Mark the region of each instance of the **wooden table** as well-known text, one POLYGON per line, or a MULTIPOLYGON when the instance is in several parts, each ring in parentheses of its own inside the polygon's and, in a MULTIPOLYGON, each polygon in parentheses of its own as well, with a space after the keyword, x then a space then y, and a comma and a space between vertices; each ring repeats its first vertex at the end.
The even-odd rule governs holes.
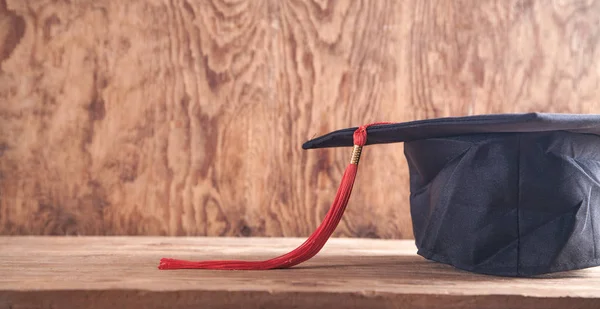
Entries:
POLYGON ((284 253, 301 243, 303 239, 259 238, 173 238, 149 237, 0 237, 0 308, 223 308, 227 307, 260 308, 529 308, 600 308, 600 268, 553 274, 533 279, 506 278, 472 274, 444 265, 428 261, 416 255, 413 241, 402 240, 332 239, 318 256, 306 263, 289 270, 253 271, 157 270, 157 264, 161 257, 200 259, 227 258, 262 259, 284 253))

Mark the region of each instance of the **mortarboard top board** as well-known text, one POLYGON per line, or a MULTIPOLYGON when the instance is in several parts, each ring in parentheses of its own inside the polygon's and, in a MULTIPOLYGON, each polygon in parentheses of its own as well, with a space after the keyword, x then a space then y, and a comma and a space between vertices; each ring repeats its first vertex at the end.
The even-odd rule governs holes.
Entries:
MULTIPOLYGON (((586 133, 600 135, 600 115, 526 113, 528 114, 505 114, 483 115, 460 117, 451 117, 421 120, 399 123, 387 123, 369 127, 368 139, 365 145, 404 142, 441 137, 477 134, 482 133, 519 133, 534 132, 567 131, 577 133, 586 133)), ((303 148, 308 149, 330 147, 353 146, 352 136, 357 127, 335 131, 304 143, 303 148)))
POLYGON ((416 245, 420 256, 472 272, 504 276, 529 276, 553 272, 600 266, 600 115, 526 113, 528 114, 505 114, 439 118, 400 123, 379 123, 353 128, 338 130, 310 140, 303 145, 304 149, 331 147, 354 146, 352 156, 330 210, 323 222, 305 243, 290 253, 267 261, 217 261, 195 262, 170 259, 161 260, 160 269, 195 268, 226 269, 266 269, 291 267, 305 261, 318 253, 339 222, 350 196, 363 146, 388 143, 404 142, 404 154, 408 162, 410 178, 410 209, 416 245))

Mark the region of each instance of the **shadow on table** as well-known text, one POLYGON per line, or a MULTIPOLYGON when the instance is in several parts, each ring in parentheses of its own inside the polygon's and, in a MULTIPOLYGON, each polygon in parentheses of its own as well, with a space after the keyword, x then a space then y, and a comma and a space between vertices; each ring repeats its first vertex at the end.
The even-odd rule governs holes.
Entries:
MULTIPOLYGON (((420 256, 415 255, 409 256, 403 256, 328 256, 316 257, 312 260, 306 263, 295 267, 294 269, 307 271, 314 270, 327 271, 328 274, 345 273, 351 272, 357 274, 390 277, 399 277, 421 279, 427 278, 431 280, 444 279, 458 279, 470 281, 488 281, 493 279, 500 280, 508 280, 513 278, 478 274, 462 270, 446 264, 430 261, 420 256)), ((600 277, 600 267, 586 269, 554 273, 526 278, 517 278, 530 280, 537 279, 556 279, 600 277)))

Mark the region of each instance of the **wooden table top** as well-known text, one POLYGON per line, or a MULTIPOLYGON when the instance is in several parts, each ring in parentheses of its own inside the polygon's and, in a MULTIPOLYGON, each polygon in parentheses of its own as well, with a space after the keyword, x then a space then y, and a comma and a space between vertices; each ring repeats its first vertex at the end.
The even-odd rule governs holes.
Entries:
POLYGON ((371 308, 375 307, 394 308, 600 308, 600 267, 548 275, 535 278, 508 278, 473 274, 445 265, 428 261, 417 255, 413 240, 331 239, 320 254, 311 260, 292 269, 261 271, 157 270, 160 257, 170 257, 200 260, 209 259, 265 259, 284 253, 303 242, 301 238, 210 238, 136 237, 0 237, 0 308, 190 308, 201 305, 212 308, 240 307, 249 308, 371 308))

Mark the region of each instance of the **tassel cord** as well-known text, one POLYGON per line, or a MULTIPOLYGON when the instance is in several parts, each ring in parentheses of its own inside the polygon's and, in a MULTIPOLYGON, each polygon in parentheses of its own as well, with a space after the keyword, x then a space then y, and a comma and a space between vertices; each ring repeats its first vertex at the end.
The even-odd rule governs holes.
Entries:
POLYGON ((341 219, 348 203, 356 177, 358 167, 358 163, 362 148, 366 144, 367 136, 367 127, 386 123, 374 123, 357 128, 353 135, 354 147, 352 158, 350 163, 346 169, 343 176, 332 205, 321 224, 310 236, 305 242, 295 249, 288 253, 268 260, 262 261, 217 260, 211 261, 191 261, 168 258, 161 259, 158 269, 208 269, 231 270, 263 270, 285 268, 292 267, 308 260, 313 257, 321 250, 335 230, 341 219))

